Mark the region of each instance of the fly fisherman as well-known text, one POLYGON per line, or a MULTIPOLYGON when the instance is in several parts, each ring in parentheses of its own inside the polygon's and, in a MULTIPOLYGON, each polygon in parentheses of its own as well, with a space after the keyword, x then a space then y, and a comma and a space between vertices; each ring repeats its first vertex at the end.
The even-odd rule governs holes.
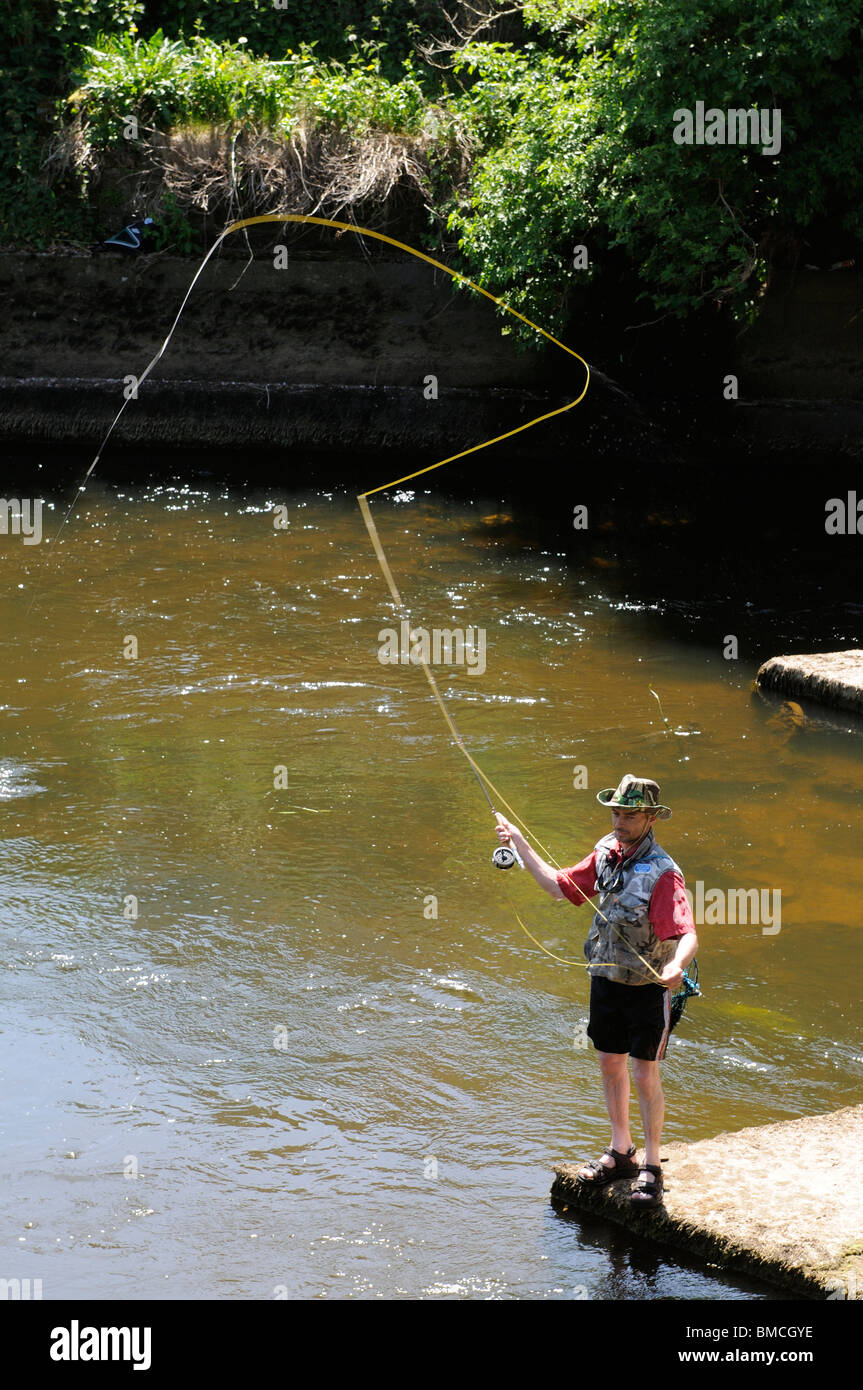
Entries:
POLYGON ((596 800, 611 809, 613 831, 599 841, 590 855, 571 868, 556 871, 534 852, 518 829, 498 814, 497 832, 502 844, 510 841, 539 885, 555 899, 565 898, 578 905, 599 894, 599 901, 584 949, 591 978, 589 1035, 599 1056, 606 1105, 611 1122, 611 1143, 600 1159, 588 1162, 577 1174, 582 1183, 598 1187, 624 1177, 638 1177, 631 1190, 632 1205, 650 1207, 661 1204, 663 1184, 659 1150, 664 1114, 664 1098, 658 1069, 669 1035, 671 992, 682 983, 683 971, 698 952, 695 928, 681 870, 654 840, 653 822, 671 817, 671 810, 660 802, 660 787, 655 781, 626 774, 617 788, 600 791, 596 800), (632 1056, 632 1077, 636 1086, 645 1139, 645 1162, 636 1165, 629 1124, 630 1086, 627 1057, 632 1056))

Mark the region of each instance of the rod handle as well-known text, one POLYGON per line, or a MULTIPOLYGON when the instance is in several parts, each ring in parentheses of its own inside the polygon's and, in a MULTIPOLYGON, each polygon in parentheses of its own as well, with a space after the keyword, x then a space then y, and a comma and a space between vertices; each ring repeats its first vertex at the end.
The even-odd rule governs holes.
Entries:
MULTIPOLYGON (((520 869, 524 869, 524 863, 513 843, 511 837, 507 837, 506 842, 510 848, 520 869)), ((494 812, 498 825, 506 820, 502 813, 496 811, 494 812)))

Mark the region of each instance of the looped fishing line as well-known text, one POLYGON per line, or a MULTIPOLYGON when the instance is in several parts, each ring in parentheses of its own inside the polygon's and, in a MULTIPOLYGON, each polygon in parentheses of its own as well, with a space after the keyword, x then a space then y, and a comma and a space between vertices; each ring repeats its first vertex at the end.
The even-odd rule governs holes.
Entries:
MULTIPOLYGON (((125 397, 58 528, 55 540, 59 537, 125 409, 167 350, 193 290, 213 254, 226 238, 235 232, 257 225, 297 223, 322 226, 387 243, 425 262, 482 295, 577 360, 585 369, 585 383, 577 397, 558 408, 535 418, 511 430, 358 495, 359 507, 385 580, 396 603, 409 618, 372 518, 367 498, 401 484, 516 435, 570 410, 584 399, 590 380, 590 369, 585 359, 538 325, 481 286, 432 257, 403 242, 375 230, 336 220, 312 215, 275 213, 255 216, 234 221, 216 238, 194 275, 167 336, 138 379, 136 393, 125 397)), ((430 666, 422 659, 422 665, 434 696, 456 745, 466 758, 491 808, 495 809, 486 789, 490 789, 499 803, 506 808, 510 816, 539 847, 551 864, 560 869, 556 860, 502 796, 468 751, 445 704, 430 666)), ((513 906, 516 919, 529 939, 554 960, 566 965, 584 965, 556 956, 532 935, 513 906)), ((633 952, 652 975, 659 979, 658 973, 638 953, 633 952)), ((591 901, 579 887, 585 902, 591 901)), ((595 909, 603 920, 608 921, 599 909, 595 909)))

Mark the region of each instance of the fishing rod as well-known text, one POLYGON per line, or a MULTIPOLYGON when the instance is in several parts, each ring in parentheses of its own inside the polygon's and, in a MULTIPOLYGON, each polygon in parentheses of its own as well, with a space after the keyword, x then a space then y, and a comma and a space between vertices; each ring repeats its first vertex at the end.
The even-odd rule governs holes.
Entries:
MULTIPOLYGON (((520 869, 524 870, 525 866, 523 860, 512 842, 511 837, 507 837, 506 841, 502 843, 493 851, 492 860, 493 865, 501 870, 507 870, 517 863, 520 869)), ((487 791, 484 783, 475 768, 471 766, 472 771, 488 804, 490 809, 498 824, 505 822, 503 814, 497 811, 487 791)))
MULTIPOLYGON (((492 853, 492 862, 495 867, 501 870, 508 870, 516 863, 523 871, 525 866, 522 858, 509 836, 506 841, 498 845, 492 853)), ((505 818, 501 812, 497 811, 476 766, 470 761, 470 768, 490 809, 498 824, 505 822, 505 818)), ((466 750, 450 713, 449 721, 455 734, 459 747, 466 750)))
MULTIPOLYGON (((670 1015, 669 1031, 672 1031, 683 1015, 687 1003, 690 997, 702 997, 702 992, 698 984, 698 964, 697 959, 693 959, 689 968, 691 975, 686 969, 682 973, 682 985, 672 997, 670 1015)), ((663 722, 665 726, 664 732, 670 733, 671 729, 668 720, 665 715, 659 695, 652 687, 648 686, 649 693, 656 699, 663 722)))

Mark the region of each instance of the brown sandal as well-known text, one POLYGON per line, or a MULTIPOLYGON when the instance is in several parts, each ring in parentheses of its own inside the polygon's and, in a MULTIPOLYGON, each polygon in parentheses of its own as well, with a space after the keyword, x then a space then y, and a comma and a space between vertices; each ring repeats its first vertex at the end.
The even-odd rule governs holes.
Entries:
POLYGON ((641 1163, 639 1170, 638 1181, 632 1186, 630 1199, 633 1206, 651 1208, 661 1205, 663 1201, 663 1174, 660 1166, 641 1163), (641 1175, 648 1173, 654 1174, 655 1181, 651 1181, 641 1175))
POLYGON ((601 1187, 619 1179, 636 1175, 639 1170, 637 1164, 632 1161, 637 1149, 633 1144, 625 1154, 608 1147, 604 1150, 604 1154, 612 1156, 615 1161, 613 1167, 609 1167, 598 1160, 591 1160, 582 1165, 592 1176, 584 1177, 580 1171, 576 1179, 588 1186, 601 1187))

